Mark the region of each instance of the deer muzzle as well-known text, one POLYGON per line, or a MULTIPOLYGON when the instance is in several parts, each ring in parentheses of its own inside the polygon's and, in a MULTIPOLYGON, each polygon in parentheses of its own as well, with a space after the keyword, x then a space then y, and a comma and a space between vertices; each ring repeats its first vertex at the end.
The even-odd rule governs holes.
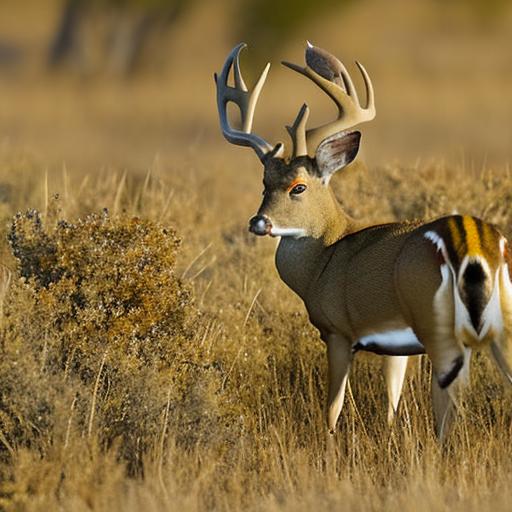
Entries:
POLYGON ((272 224, 269 218, 264 215, 257 215, 250 219, 249 224, 249 231, 255 234, 260 236, 269 235, 272 228, 272 224))

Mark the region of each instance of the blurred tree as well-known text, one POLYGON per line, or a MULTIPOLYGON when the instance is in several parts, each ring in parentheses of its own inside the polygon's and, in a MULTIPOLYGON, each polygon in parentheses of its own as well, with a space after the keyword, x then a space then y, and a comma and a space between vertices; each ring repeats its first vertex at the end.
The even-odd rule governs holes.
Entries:
MULTIPOLYGON (((168 30, 196 0, 64 0, 60 19, 49 52, 49 64, 52 69, 71 64, 84 74, 88 74, 102 67, 108 71, 126 75, 134 71, 150 36, 161 34, 168 30)), ((272 0, 242 0, 236 4, 232 25, 236 38, 250 42, 256 50, 255 56, 272 53, 310 20, 334 8, 351 3, 355 0, 284 0, 276 2, 272 0)))
POLYGON ((49 58, 49 65, 55 66, 63 62, 71 53, 75 49, 76 41, 76 36, 75 32, 86 3, 82 0, 68 0, 64 6, 60 21, 50 49, 49 58))
MULTIPOLYGON (((168 31, 197 0, 62 0, 62 13, 50 48, 48 61, 51 68, 73 65, 86 75, 99 70, 127 75, 136 70, 141 55, 149 45, 149 39, 156 39, 168 31)), ((227 0, 217 0, 222 8, 232 7, 234 11, 229 12, 233 39, 247 41, 253 49, 250 59, 256 62, 270 57, 281 45, 301 31, 314 19, 334 13, 338 13, 358 0, 238 0, 232 3, 227 0)), ((485 25, 498 17, 510 0, 454 0, 450 5, 461 4, 474 13, 478 24, 485 25)), ((443 10, 449 5, 445 0, 437 0, 443 10)))
POLYGON ((275 52, 277 48, 303 29, 312 20, 326 14, 330 11, 342 9, 356 2, 356 0, 253 0, 247 0, 239 4, 240 22, 237 28, 237 39, 249 42, 257 59, 262 55, 268 56, 275 52))
POLYGON ((84 75, 102 68, 112 72, 125 75, 134 71, 140 56, 151 34, 167 30, 193 2, 193 0, 64 0, 62 12, 50 49, 48 62, 52 69, 68 64, 75 65, 84 75))

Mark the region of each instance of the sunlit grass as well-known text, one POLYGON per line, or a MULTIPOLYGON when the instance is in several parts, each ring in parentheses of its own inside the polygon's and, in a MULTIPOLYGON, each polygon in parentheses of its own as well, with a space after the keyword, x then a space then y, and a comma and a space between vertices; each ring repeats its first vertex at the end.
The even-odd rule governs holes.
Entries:
MULTIPOLYGON (((58 2, 10 2, 1 7, 2 36, 21 45, 27 56, 19 68, 0 72, 0 508, 7 510, 131 511, 198 510, 300 511, 317 510, 509 511, 512 498, 511 398, 485 354, 475 358, 473 380, 452 436, 442 448, 434 438, 430 399, 430 370, 427 358, 417 358, 410 366, 395 426, 387 427, 385 390, 379 357, 357 355, 336 438, 327 436, 324 417, 326 373, 325 350, 297 297, 280 281, 274 266, 275 240, 249 236, 246 225, 261 200, 261 168, 249 150, 228 146, 219 134, 212 77, 231 45, 230 18, 216 3, 202 2, 164 43, 162 67, 127 83, 98 77, 45 75, 41 64, 58 2), (115 306, 127 293, 138 300, 115 306), (147 257, 150 265, 141 273, 136 265, 147 257)), ((291 122, 303 100, 312 107, 312 124, 332 116, 331 105, 307 83, 276 65, 281 58, 301 62, 302 39, 309 38, 345 59, 350 71, 356 58, 371 71, 377 93, 377 119, 364 127, 361 159, 331 182, 347 213, 371 223, 436 216, 454 212, 481 216, 511 237, 512 180, 507 162, 510 138, 510 11, 506 9, 491 29, 468 17, 459 18, 464 3, 363 1, 347 11, 313 23, 276 58, 256 116, 256 130, 270 140, 285 139, 284 125, 291 122)), ((242 62, 249 83, 256 73, 248 59, 242 62)))
MULTIPOLYGON (((45 235, 32 229, 33 214, 10 235, 20 257, 30 258, 34 250, 46 249, 45 269, 66 267, 69 282, 41 283, 20 281, 20 272, 33 260, 15 260, 5 237, 2 247, 2 407, 0 449, 2 456, 2 505, 8 510, 64 509, 69 510, 165 510, 169 508, 184 510, 309 510, 319 505, 354 510, 406 509, 411 510, 506 509, 511 471, 511 400, 486 357, 478 357, 465 411, 447 445, 440 448, 433 433, 429 392, 429 367, 425 358, 411 365, 396 425, 388 429, 383 378, 378 357, 360 355, 355 363, 337 437, 327 436, 324 419, 325 385, 325 350, 299 302, 279 280, 273 266, 274 241, 250 238, 244 223, 258 199, 256 179, 239 177, 237 155, 227 166, 210 160, 216 177, 201 173, 202 157, 189 161, 186 173, 173 173, 172 162, 160 162, 139 177, 111 169, 85 176, 70 169, 59 172, 27 172, 24 180, 12 181, 8 170, 19 163, 33 170, 45 167, 34 159, 27 165, 18 154, 6 155, 2 181, 11 185, 2 205, 4 233, 9 232, 12 214, 24 203, 38 207, 45 235), (94 251, 120 229, 127 237, 139 225, 178 230, 183 244, 167 263, 170 271, 190 288, 194 301, 190 306, 173 305, 172 293, 154 282, 143 293, 155 301, 142 321, 149 325, 164 308, 187 314, 189 325, 179 339, 165 329, 147 338, 146 352, 132 351, 128 312, 123 325, 100 321, 94 299, 108 292, 111 298, 130 290, 142 294, 144 276, 131 269, 143 251, 153 258, 166 254, 159 235, 142 238, 134 231, 128 250, 94 251), (90 299, 79 317, 69 309, 77 299, 75 273, 90 299), (81 356, 70 367, 69 349, 75 345, 81 356), (119 288, 109 277, 109 271, 125 280, 119 288), (107 207, 114 220, 102 220, 101 208, 107 207), (133 404, 123 410, 125 398, 133 404)), ((398 167, 370 170, 358 165, 333 182, 349 214, 375 221, 438 215, 455 210, 483 215, 508 234, 510 180, 505 172, 468 173, 466 169, 433 166, 411 170, 398 167)))

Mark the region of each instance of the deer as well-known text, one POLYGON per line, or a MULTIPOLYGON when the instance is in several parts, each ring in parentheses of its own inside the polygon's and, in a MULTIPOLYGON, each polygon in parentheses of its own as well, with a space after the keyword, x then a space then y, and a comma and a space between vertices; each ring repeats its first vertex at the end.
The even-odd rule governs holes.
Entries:
POLYGON ((495 226, 469 215, 450 215, 430 220, 404 221, 372 225, 352 219, 342 208, 329 183, 333 175, 347 167, 358 155, 362 133, 354 128, 358 125, 373 120, 376 114, 373 84, 364 66, 356 61, 366 89, 366 101, 363 107, 352 79, 343 63, 330 53, 307 42, 304 66, 283 61, 283 65, 312 81, 334 102, 338 112, 335 119, 319 126, 308 128, 309 107, 304 102, 292 124, 286 127, 292 143, 287 147, 281 142, 271 144, 252 131, 255 109, 270 67, 268 62, 251 91, 247 87, 240 71, 240 54, 247 44, 239 43, 229 54, 219 75, 214 75, 217 91, 217 105, 222 135, 232 144, 252 148, 263 166, 263 199, 257 213, 249 220, 249 230, 255 235, 279 238, 274 261, 283 282, 302 299, 310 320, 326 344, 328 376, 326 417, 328 432, 334 434, 342 409, 349 372, 355 353, 366 351, 386 356, 386 376, 389 407, 388 420, 393 417, 401 394, 408 356, 426 353, 432 365, 432 400, 436 435, 443 440, 449 431, 463 390, 468 384, 471 352, 489 349, 505 379, 512 384, 512 353, 509 342, 512 319, 512 285, 510 281, 508 242, 495 226), (230 101, 239 107, 241 128, 231 126, 226 110, 230 101), (232 70, 233 85, 228 84, 232 70))

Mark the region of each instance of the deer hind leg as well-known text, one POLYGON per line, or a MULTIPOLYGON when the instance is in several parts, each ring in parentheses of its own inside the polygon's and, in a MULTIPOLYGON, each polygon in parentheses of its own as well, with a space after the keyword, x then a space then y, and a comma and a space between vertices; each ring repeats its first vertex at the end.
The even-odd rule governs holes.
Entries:
POLYGON ((464 364, 464 349, 462 343, 457 339, 454 329, 457 312, 457 305, 454 300, 454 286, 451 271, 447 264, 442 264, 440 268, 441 276, 441 283, 434 295, 432 303, 423 305, 422 315, 419 311, 415 319, 415 326, 414 330, 419 340, 423 344, 432 364, 434 376, 440 389, 447 388, 457 377, 464 364))
POLYGON ((511 344, 512 336, 512 287, 508 267, 506 264, 501 267, 499 276, 500 294, 500 304, 502 316, 502 325, 501 332, 496 333, 495 339, 493 339, 490 346, 494 361, 502 374, 507 381, 512 385, 512 348, 511 344))
POLYGON ((463 349, 453 335, 443 337, 437 336, 420 338, 426 349, 432 363, 432 402, 437 436, 441 441, 445 439, 455 416, 456 409, 458 405, 459 391, 465 382, 466 368, 466 357, 463 349))
MULTIPOLYGON (((455 333, 455 321, 461 307, 455 295, 453 270, 445 258, 441 258, 435 243, 426 237, 411 242, 402 252, 396 268, 397 275, 396 282, 403 313, 407 322, 411 327, 431 360, 436 378, 440 387, 445 389, 455 379, 463 364, 464 359, 463 348, 455 333)), ((434 232, 432 236, 440 243, 444 243, 434 232)))
POLYGON ((387 388, 388 408, 387 420, 389 425, 393 423, 397 410, 402 391, 405 376, 408 362, 408 356, 386 356, 384 360, 384 374, 387 388))
POLYGON ((446 388, 442 389, 434 375, 432 379, 432 399, 435 429, 436 435, 440 442, 444 442, 449 434, 458 410, 461 406, 461 402, 464 389, 469 385, 471 350, 465 348, 464 355, 464 362, 462 368, 454 381, 446 388))
POLYGON ((342 409, 350 366, 353 357, 351 343, 343 337, 336 335, 330 335, 327 339, 328 373, 329 382, 328 391, 328 396, 327 419, 329 431, 333 435, 336 430, 336 424, 342 409))
POLYGON ((432 397, 436 434, 441 441, 445 439, 449 432, 454 419, 459 402, 460 393, 468 379, 470 353, 457 338, 455 331, 456 318, 458 305, 454 299, 454 285, 451 271, 447 264, 440 265, 441 283, 433 295, 433 299, 429 306, 427 301, 423 306, 422 316, 419 315, 420 309, 416 310, 418 314, 415 318, 415 332, 419 340, 424 346, 432 364, 433 373, 432 378, 432 397))
POLYGON ((512 385, 512 369, 508 360, 509 359, 506 355, 502 349, 501 344, 495 340, 491 342, 491 353, 496 364, 500 372, 508 383, 512 385))

